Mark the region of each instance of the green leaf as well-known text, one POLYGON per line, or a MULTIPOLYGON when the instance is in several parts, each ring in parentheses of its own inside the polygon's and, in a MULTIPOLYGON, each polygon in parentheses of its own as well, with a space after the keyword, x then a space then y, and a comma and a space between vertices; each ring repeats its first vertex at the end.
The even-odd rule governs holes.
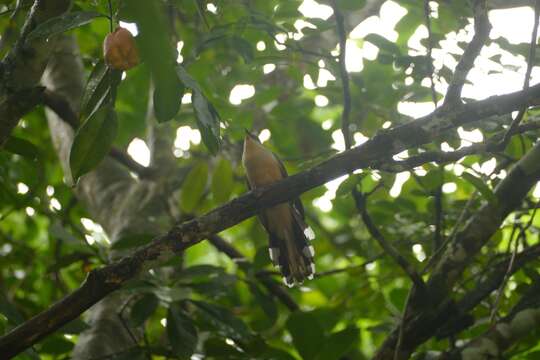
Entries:
POLYGON ((324 329, 319 322, 317 316, 312 312, 294 312, 289 318, 286 325, 292 337, 294 345, 300 354, 304 359, 315 359, 322 349, 325 343, 324 329))
POLYGON ((115 250, 122 250, 139 247, 147 244, 153 239, 154 235, 148 234, 131 234, 122 237, 116 241, 110 247, 115 250))
POLYGON ((156 87, 153 96, 155 118, 160 122, 165 122, 174 118, 180 109, 181 101, 185 88, 175 76, 169 80, 156 83, 156 87))
POLYGON ((12 153, 20 155, 31 160, 36 160, 39 156, 39 149, 35 145, 28 141, 24 139, 12 136, 9 136, 5 144, 4 145, 4 149, 12 153))
POLYGON ((350 175, 347 179, 342 182, 339 187, 336 191, 336 195, 339 196, 346 196, 350 195, 352 191, 356 186, 361 179, 366 175, 364 174, 353 174, 355 175, 350 175))
POLYGON ((17 325, 21 323, 24 322, 24 318, 18 310, 8 299, 3 293, 0 293, 0 314, 4 315, 12 325, 17 325))
POLYGON ((367 41, 378 47, 381 51, 384 51, 392 54, 399 55, 400 55, 400 50, 398 46, 394 43, 385 38, 378 34, 373 33, 369 34, 364 37, 364 41, 367 41))
POLYGON ((80 319, 75 319, 68 323, 58 330, 60 333, 67 334, 79 334, 84 331, 91 327, 87 324, 87 323, 80 319))
POLYGON ((86 84, 85 90, 81 102, 81 117, 86 117, 92 113, 98 106, 104 102, 104 100, 109 93, 111 81, 110 80, 111 69, 106 66, 103 60, 99 60, 96 64, 93 69, 86 84))
POLYGON ((212 193, 217 203, 223 203, 229 200, 234 186, 233 171, 230 162, 225 159, 221 159, 216 168, 212 177, 212 181, 211 186, 212 193))
POLYGON ((58 355, 63 354, 69 352, 73 349, 74 345, 73 343, 59 336, 52 336, 45 339, 42 343, 39 353, 42 354, 44 353, 49 354, 58 355))
POLYGON ((208 100, 203 93, 200 87, 197 83, 186 71, 180 64, 176 69, 178 76, 183 83, 192 90, 192 104, 194 108, 197 120, 197 125, 201 134, 203 142, 207 148, 212 154, 216 154, 218 152, 220 145, 220 118, 218 113, 212 104, 208 100))
POLYGON ((27 41, 39 38, 45 38, 62 33, 69 30, 82 26, 89 23, 96 18, 100 17, 104 17, 106 16, 97 12, 89 11, 87 12, 72 12, 52 18, 40 24, 28 34, 27 41))
POLYGON ((220 146, 220 131, 219 126, 220 120, 219 115, 211 103, 209 103, 203 95, 198 93, 193 93, 192 98, 193 104, 197 118, 197 123, 198 127, 201 132, 203 142, 210 152, 215 155, 218 151, 220 146))
POLYGON ((239 52, 243 59, 246 64, 252 62, 254 58, 254 54, 253 47, 250 42, 249 42, 242 38, 238 36, 234 36, 230 39, 232 43, 235 50, 239 52))
POLYGON ((431 168, 426 175, 420 178, 420 183, 427 191, 432 192, 439 188, 443 185, 444 179, 443 174, 445 173, 439 168, 431 168))
POLYGON ((182 186, 181 195, 181 208, 188 213, 192 212, 196 207, 201 199, 207 184, 208 172, 208 168, 206 164, 201 162, 194 166, 188 174, 182 186))
POLYGON ((252 336, 248 328, 243 321, 233 314, 226 308, 213 304, 201 301, 190 300, 188 301, 201 310, 201 314, 218 332, 224 336, 239 340, 245 341, 252 336))
POLYGON ((226 343, 224 339, 211 337, 204 341, 205 355, 213 359, 235 359, 241 356, 243 354, 233 346, 226 343))
POLYGON ((338 332, 332 334, 326 339, 324 348, 317 357, 317 359, 322 360, 338 360, 340 359, 353 349, 358 342, 359 332, 357 328, 350 327, 338 332))
POLYGON ((268 325, 267 323, 267 327, 271 327, 276 321, 278 316, 278 311, 277 306, 272 296, 269 295, 263 292, 261 288, 254 282, 249 282, 249 288, 255 299, 257 305, 261 307, 264 313, 269 320, 270 320, 268 325))
POLYGON ((57 220, 52 223, 49 229, 50 235, 51 236, 55 238, 57 238, 67 243, 75 244, 79 244, 81 243, 81 239, 74 236, 62 225, 60 221, 57 220))
POLYGON ((363 177, 360 183, 360 187, 363 193, 369 193, 375 190, 375 188, 379 185, 378 181, 373 179, 371 175, 368 173, 365 174, 367 175, 363 177))
POLYGON ((99 164, 108 153, 116 136, 118 124, 114 110, 108 106, 97 111, 91 115, 79 129, 76 134, 71 148, 69 161, 73 181, 76 182, 79 177, 90 171, 99 164))
POLYGON ((483 180, 469 173, 465 172, 462 175, 463 178, 471 184, 482 194, 484 198, 486 198, 489 203, 495 206, 498 204, 498 200, 493 192, 487 185, 483 180))
POLYGON ((155 311, 159 305, 159 301, 157 297, 153 294, 146 294, 136 302, 131 309, 130 314, 130 321, 132 325, 136 327, 142 325, 155 311))
POLYGON ((390 291, 389 295, 389 299, 391 303, 397 310, 401 310, 404 308, 409 291, 407 289, 401 288, 394 288, 390 291))
POLYGON ((203 264, 204 265, 197 265, 188 267, 184 269, 180 275, 183 278, 187 278, 196 279, 213 277, 222 275, 225 272, 223 268, 215 266, 203 264))
POLYGON ((69 266, 79 261, 87 260, 92 254, 87 253, 83 252, 75 252, 62 256, 57 259, 54 264, 53 264, 47 268, 47 272, 50 273, 57 271, 61 269, 69 266))
POLYGON ((171 46, 168 36, 169 30, 166 24, 168 23, 164 17, 159 3, 154 1, 134 0, 125 3, 125 9, 136 21, 139 29, 138 46, 140 50, 142 60, 147 63, 151 71, 155 86, 154 98, 154 110, 157 120, 161 122, 167 121, 173 118, 178 112, 184 91, 184 87, 179 80, 175 70, 175 52, 171 46))
POLYGON ((195 350, 197 343, 197 331, 188 315, 183 311, 178 303, 173 303, 168 311, 167 318, 167 332, 170 344, 174 353, 182 359, 189 359, 195 350))
POLYGON ((197 92, 202 94, 202 91, 199 85, 196 80, 191 77, 187 72, 183 66, 179 65, 177 66, 176 67, 176 71, 180 80, 189 88, 194 92, 197 92))
MULTIPOLYGON (((131 348, 115 354, 111 357, 107 357, 108 360, 124 360, 143 359, 147 358, 148 353, 141 348, 131 348)), ((158 355, 158 351, 159 347, 153 347, 152 349, 152 353, 158 355)), ((168 354, 168 352, 165 352, 163 350, 161 356, 166 357, 163 353, 168 354)))

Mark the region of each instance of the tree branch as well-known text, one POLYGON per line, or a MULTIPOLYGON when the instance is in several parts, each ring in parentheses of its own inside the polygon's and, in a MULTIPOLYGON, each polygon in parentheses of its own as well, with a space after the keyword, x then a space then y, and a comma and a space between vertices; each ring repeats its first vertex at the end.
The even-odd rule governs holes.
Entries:
MULTIPOLYGON (((397 127, 381 132, 362 145, 337 155, 312 168, 263 188, 258 188, 223 205, 202 216, 175 226, 166 234, 155 238, 151 243, 119 261, 91 272, 79 289, 0 338, 0 353, 12 356, 17 354, 75 318, 91 306, 116 289, 161 258, 169 256, 173 253, 177 254, 209 237, 254 215, 261 210, 292 199, 309 190, 357 169, 369 167, 406 149, 424 144, 447 130, 491 116, 510 112, 540 97, 540 85, 536 85, 527 90, 490 98, 461 106, 454 110, 439 111, 397 127)), ((528 172, 533 164, 540 166, 540 161, 531 161, 530 155, 523 158, 521 164, 502 181, 498 191, 504 214, 515 207, 531 184, 537 173, 528 172), (519 170, 527 163, 526 171, 519 170)), ((501 222, 489 223, 485 230, 484 212, 493 209, 480 210, 479 223, 486 234, 501 222)), ((447 270, 443 263, 439 268, 447 270)))
MULTIPOLYGON (((437 264, 427 283, 427 289, 429 296, 429 305, 423 298, 416 296, 411 301, 413 311, 404 330, 401 357, 405 358, 420 344, 433 335, 432 327, 438 313, 434 310, 444 304, 450 296, 454 285, 465 268, 496 231, 509 213, 518 207, 532 186, 534 186, 540 177, 540 142, 524 156, 508 174, 506 178, 499 183, 494 192, 496 200, 485 204, 471 217, 462 230, 459 231, 437 264)), ((394 330, 387 338, 378 351, 374 359, 386 359, 394 350, 398 340, 398 331, 394 330)))
POLYGON ((382 234, 377 228, 371 219, 367 211, 365 198, 362 194, 355 190, 353 190, 353 195, 355 200, 355 204, 367 229, 370 234, 379 244, 383 249, 402 269, 411 279, 417 289, 421 291, 425 290, 425 286, 424 282, 412 265, 398 252, 394 248, 384 237, 382 234))
POLYGON ((465 346, 452 350, 441 355, 440 359, 448 360, 459 359, 484 359, 501 358, 504 351, 517 341, 529 334, 540 326, 540 281, 535 281, 529 287, 517 305, 512 309, 511 314, 500 321, 479 337, 468 343, 465 346))
MULTIPOLYGON (((437 97, 435 88, 434 75, 435 70, 434 68, 432 56, 433 46, 433 36, 431 22, 431 15, 430 0, 424 0, 424 14, 425 22, 428 32, 428 41, 427 56, 429 65, 429 69, 430 91, 433 104, 435 110, 437 107, 437 97)), ((434 236, 434 247, 435 251, 440 247, 443 242, 444 229, 443 200, 442 183, 433 192, 435 213, 434 220, 435 225, 434 236)))
MULTIPOLYGON (((390 172, 401 172, 410 170, 427 163, 432 162, 439 164, 444 164, 457 161, 464 157, 469 155, 496 152, 501 150, 500 141, 506 132, 501 132, 484 142, 471 145, 455 151, 446 152, 442 151, 429 151, 408 158, 403 160, 395 161, 388 161, 380 166, 376 165, 379 169, 390 172)), ((540 129, 540 121, 535 120, 521 125, 514 131, 514 135, 521 134, 526 132, 540 129)))
POLYGON ((2 100, 0 100, 0 149, 4 146, 13 130, 17 125, 21 117, 22 117, 36 107, 41 102, 44 89, 43 87, 30 87, 32 88, 20 89, 13 92, 2 100))
POLYGON ((502 284, 507 274, 512 275, 530 262, 540 258, 540 245, 537 244, 528 248, 517 254, 516 254, 512 268, 510 269, 510 264, 512 256, 508 256, 492 265, 488 273, 484 274, 481 278, 475 280, 478 282, 475 288, 469 291, 458 300, 453 307, 455 311, 448 319, 447 323, 439 323, 437 328, 431 330, 436 333, 436 337, 440 339, 451 336, 459 331, 463 328, 463 324, 473 320, 472 316, 468 315, 473 309, 485 299, 502 284))
MULTIPOLYGON (((523 89, 527 89, 530 84, 530 78, 535 58, 540 17, 540 0, 535 0, 534 23, 529 50, 527 65, 524 81, 523 89)), ((527 110, 527 106, 523 106, 519 111, 515 118, 512 122, 509 128, 502 141, 503 146, 509 143, 510 138, 514 132, 521 122, 527 110)))
POLYGON ((475 32, 472 40, 468 45, 455 70, 453 77, 446 94, 443 104, 443 106, 450 106, 462 103, 461 102, 461 93, 468 74, 474 65, 474 62, 488 38, 491 29, 491 25, 489 21, 486 0, 474 0, 473 8, 474 12, 474 30, 475 32))
POLYGON ((344 139, 346 149, 350 149, 352 145, 352 140, 350 132, 350 124, 351 100, 349 76, 346 67, 346 48, 347 34, 345 29, 344 18, 336 2, 337 1, 332 1, 332 6, 336 23, 336 27, 339 40, 339 63, 340 77, 342 85, 343 97, 343 108, 341 120, 341 129, 344 139))
POLYGON ((6 140, 17 124, 21 116, 28 112, 38 104, 35 89, 39 82, 49 58, 51 47, 47 39, 39 38, 27 41, 26 37, 36 26, 50 18, 61 14, 68 10, 71 2, 67 0, 40 1, 36 0, 29 13, 22 29, 20 37, 7 55, 0 63, 0 149, 4 144, 6 140), (27 92, 28 96, 22 96, 21 92, 27 92))

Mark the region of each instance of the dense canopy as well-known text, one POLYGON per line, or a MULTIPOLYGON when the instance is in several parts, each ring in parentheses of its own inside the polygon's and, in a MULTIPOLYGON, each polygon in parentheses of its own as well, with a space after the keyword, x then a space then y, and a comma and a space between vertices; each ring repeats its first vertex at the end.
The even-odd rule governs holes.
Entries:
POLYGON ((311 0, 2 0, 0 8, 0 357, 26 359, 303 359, 307 360, 406 359, 536 359, 540 357, 540 216, 537 212, 540 196, 540 146, 536 142, 540 132, 537 40, 540 0, 459 0, 455 1, 311 0), (304 204, 306 221, 314 231, 316 277, 289 289, 269 260, 267 235, 256 215, 266 208, 300 198, 304 204), (248 191, 241 159, 246 128, 281 159, 291 177, 269 186, 248 191))

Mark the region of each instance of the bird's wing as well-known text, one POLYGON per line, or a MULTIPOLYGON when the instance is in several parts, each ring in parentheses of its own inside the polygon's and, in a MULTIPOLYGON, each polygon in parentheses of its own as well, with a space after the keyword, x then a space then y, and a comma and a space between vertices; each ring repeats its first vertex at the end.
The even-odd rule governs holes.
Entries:
MULTIPOLYGON (((268 221, 265 215, 265 211, 261 211, 258 213, 258 217, 261 223, 265 229, 269 232, 268 221)), ((246 185, 249 191, 253 190, 252 189, 248 179, 247 180, 247 176, 245 180, 246 181, 246 185)))
MULTIPOLYGON (((295 198, 291 203, 291 204, 298 212, 301 216, 302 220, 306 216, 304 215, 305 213, 303 205, 300 199, 301 198, 295 198)), ((273 154, 276 160, 279 165, 281 172, 281 173, 284 178, 288 177, 288 174, 286 169, 284 165, 277 155, 274 152, 273 154)))

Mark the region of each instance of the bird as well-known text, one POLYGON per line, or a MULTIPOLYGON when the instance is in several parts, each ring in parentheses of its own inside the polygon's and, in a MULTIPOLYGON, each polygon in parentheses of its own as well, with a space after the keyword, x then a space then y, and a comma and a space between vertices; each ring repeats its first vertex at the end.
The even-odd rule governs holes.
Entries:
MULTIPOLYGON (((312 280, 315 274, 314 253, 314 248, 310 243, 315 237, 313 230, 307 225, 304 219, 304 209, 299 197, 287 203, 283 203, 260 211, 258 216, 261 223, 268 234, 269 244, 269 255, 272 262, 282 274, 284 283, 291 288, 296 284, 301 284, 307 279, 312 280)), ((287 172, 283 164, 275 154, 264 146, 257 137, 246 129, 243 147, 242 162, 246 174, 248 190, 267 186, 288 176, 287 172)))

